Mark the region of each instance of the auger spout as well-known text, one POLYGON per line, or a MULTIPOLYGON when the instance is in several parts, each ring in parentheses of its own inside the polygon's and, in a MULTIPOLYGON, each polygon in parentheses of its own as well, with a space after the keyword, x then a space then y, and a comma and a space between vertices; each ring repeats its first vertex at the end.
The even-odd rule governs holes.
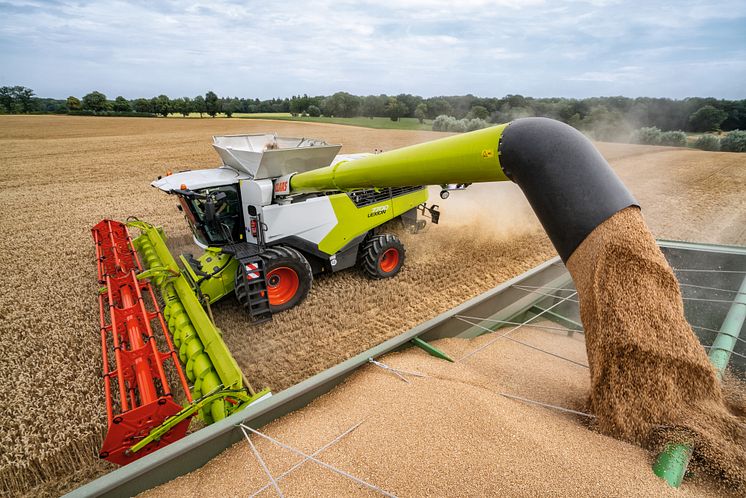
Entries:
POLYGON ((325 167, 294 175, 291 179, 291 191, 301 192, 411 186, 418 185, 439 185, 453 183, 471 183, 509 180, 501 169, 497 149, 501 137, 508 124, 501 125, 395 150, 350 161, 345 161, 325 167))
POLYGON ((290 180, 291 192, 312 192, 369 188, 487 182, 512 180, 521 188, 561 257, 566 262, 577 247, 596 227, 615 213, 637 202, 588 138, 570 126, 548 118, 524 118, 506 124, 395 150, 294 175, 290 180))

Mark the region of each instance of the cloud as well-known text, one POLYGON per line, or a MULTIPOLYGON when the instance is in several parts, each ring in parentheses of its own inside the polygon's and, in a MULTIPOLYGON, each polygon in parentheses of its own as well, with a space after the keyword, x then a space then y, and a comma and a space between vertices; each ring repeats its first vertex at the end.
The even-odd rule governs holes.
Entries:
POLYGON ((566 80, 571 81, 607 82, 616 82, 638 76, 642 73, 642 68, 639 66, 628 66, 609 71, 595 71, 587 72, 574 76, 567 77, 566 80))
POLYGON ((729 60, 746 60, 743 33, 746 29, 746 5, 741 1, 725 0, 717 7, 691 0, 659 2, 508 0, 466 0, 456 3, 447 0, 299 1, 251 3, 227 0, 187 2, 165 1, 124 2, 116 0, 58 2, 10 0, 0 3, 0 84, 25 84, 41 95, 64 97, 97 89, 111 96, 195 95, 211 89, 221 94, 264 98, 302 93, 327 94, 340 89, 360 94, 389 93, 502 95, 507 94, 583 96, 604 94, 653 95, 677 92, 667 96, 708 95, 744 98, 733 80, 746 80, 743 65, 713 64, 709 74, 679 72, 685 63, 700 64, 729 60))

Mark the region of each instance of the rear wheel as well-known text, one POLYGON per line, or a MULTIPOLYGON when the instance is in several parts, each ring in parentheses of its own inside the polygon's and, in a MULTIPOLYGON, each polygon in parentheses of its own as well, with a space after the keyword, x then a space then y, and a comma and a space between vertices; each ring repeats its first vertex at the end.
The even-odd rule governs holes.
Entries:
MULTIPOLYGON (((312 283, 312 275, 311 266, 303 255, 295 249, 284 246, 277 246, 266 249, 261 258, 265 261, 264 269, 266 284, 266 290, 271 312, 275 313, 289 309, 301 303, 309 293, 312 283)), ((247 286, 243 284, 243 277, 242 270, 239 266, 237 277, 236 294, 242 304, 248 303, 247 286)))
POLYGON ((387 278, 395 276, 400 270, 405 260, 405 250, 403 245, 396 235, 386 234, 372 236, 367 239, 361 248, 360 265, 365 273, 370 277, 376 279, 387 278))

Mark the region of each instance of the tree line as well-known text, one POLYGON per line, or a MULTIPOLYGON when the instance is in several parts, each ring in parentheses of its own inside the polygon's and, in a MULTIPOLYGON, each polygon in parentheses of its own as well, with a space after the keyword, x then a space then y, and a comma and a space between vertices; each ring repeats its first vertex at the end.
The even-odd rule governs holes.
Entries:
POLYGON ((425 98, 411 94, 358 96, 343 91, 329 96, 296 95, 289 98, 257 99, 219 96, 213 91, 193 97, 171 98, 163 94, 156 97, 129 99, 119 96, 112 100, 96 90, 80 98, 71 96, 63 100, 36 97, 32 89, 21 86, 2 86, 0 90, 0 113, 52 113, 161 116, 198 114, 214 117, 220 114, 229 117, 236 113, 289 113, 302 116, 359 117, 387 117, 395 121, 401 118, 415 118, 422 122, 444 115, 460 120, 478 119, 493 123, 503 123, 520 117, 544 116, 560 120, 582 130, 591 132, 597 139, 612 139, 642 127, 654 127, 664 131, 679 130, 695 132, 746 130, 746 100, 731 100, 695 97, 677 100, 665 98, 594 97, 582 99, 525 97, 521 95, 508 95, 503 97, 445 96, 425 98))

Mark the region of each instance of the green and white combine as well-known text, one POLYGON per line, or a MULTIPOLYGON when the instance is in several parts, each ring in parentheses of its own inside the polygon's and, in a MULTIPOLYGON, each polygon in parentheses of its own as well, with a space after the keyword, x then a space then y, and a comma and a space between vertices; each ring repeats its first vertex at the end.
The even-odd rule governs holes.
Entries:
POLYGON ((152 185, 176 197, 194 236, 195 243, 206 251, 198 258, 181 256, 182 264, 203 302, 209 304, 234 293, 252 322, 257 323, 271 319, 272 314, 295 306, 302 302, 310 290, 314 275, 337 272, 357 265, 371 278, 386 278, 396 275, 404 262, 405 250, 397 236, 376 231, 381 225, 398 218, 413 232, 423 228, 426 220, 418 219, 418 209, 437 222, 438 210, 426 207, 427 191, 423 186, 342 191, 336 189, 310 193, 290 192, 290 180, 293 175, 364 158, 367 154, 338 155, 341 145, 329 145, 319 140, 279 137, 272 135, 215 136, 213 145, 224 163, 218 168, 182 172, 157 179, 152 185))

